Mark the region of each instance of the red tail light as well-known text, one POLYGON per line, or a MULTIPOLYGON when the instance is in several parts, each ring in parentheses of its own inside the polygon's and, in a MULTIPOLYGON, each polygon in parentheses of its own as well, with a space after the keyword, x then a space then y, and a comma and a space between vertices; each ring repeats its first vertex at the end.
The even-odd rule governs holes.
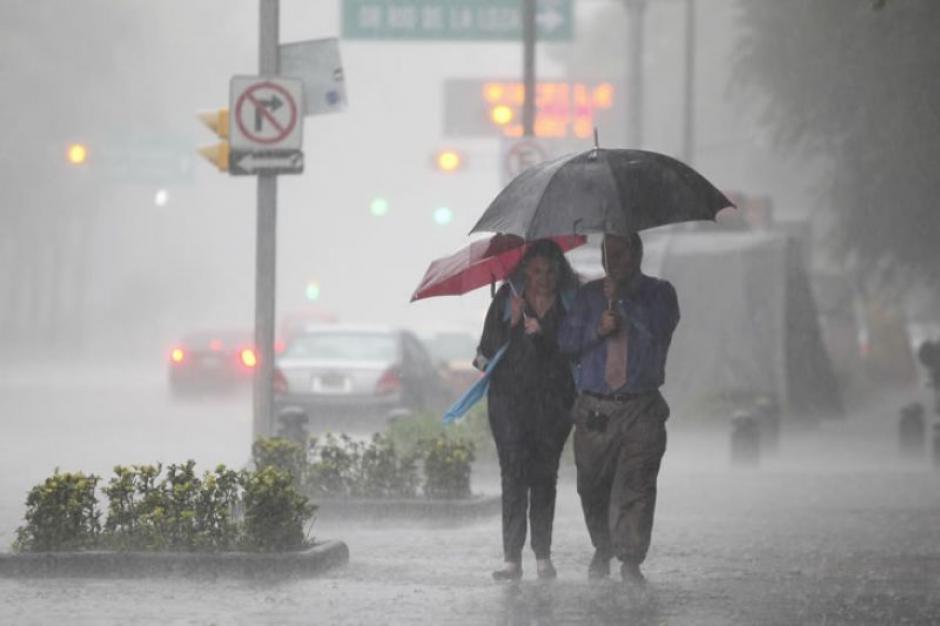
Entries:
POLYGON ((257 357, 255 353, 252 349, 248 348, 243 348, 240 353, 240 360, 244 366, 250 368, 254 368, 257 364, 257 357))
POLYGON ((171 361, 176 364, 182 363, 185 357, 185 352, 181 347, 177 347, 172 349, 170 356, 171 361))
POLYGON ((377 382, 375 390, 377 394, 388 394, 400 391, 402 385, 400 375, 397 367, 392 367, 385 371, 377 382))
POLYGON ((272 389, 275 394, 285 394, 288 390, 288 386, 286 377, 280 369, 274 368, 273 374, 272 389))

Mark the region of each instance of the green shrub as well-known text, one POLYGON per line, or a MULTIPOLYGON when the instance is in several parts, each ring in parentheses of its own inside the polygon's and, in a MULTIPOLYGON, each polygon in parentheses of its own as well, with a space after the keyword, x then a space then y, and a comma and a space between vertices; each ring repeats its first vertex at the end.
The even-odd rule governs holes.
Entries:
POLYGON ((157 465, 115 466, 114 471, 115 475, 103 490, 109 500, 108 515, 105 525, 105 539, 111 548, 122 550, 157 550, 164 549, 167 543, 163 530, 166 505, 162 484, 156 482, 163 466, 157 465))
POLYGON ((473 441, 449 439, 445 434, 432 439, 424 440, 419 446, 424 449, 425 495, 430 498, 457 499, 471 497, 470 484, 471 464, 475 458, 473 441))
POLYGON ((294 478, 295 486, 299 488, 306 482, 309 468, 307 457, 307 449, 301 444, 291 439, 280 437, 256 439, 252 447, 252 456, 256 469, 271 467, 290 473, 294 478))
POLYGON ((416 452, 400 456, 398 455, 394 444, 389 438, 377 433, 373 437, 370 445, 361 450, 359 478, 354 484, 353 495, 372 498, 393 497, 408 498, 416 496, 419 483, 416 452))
POLYGON ((25 517, 26 525, 17 529, 14 550, 24 552, 39 552, 95 548, 101 529, 95 489, 100 477, 79 473, 61 473, 56 469, 53 475, 42 484, 34 487, 27 496, 25 517))
POLYGON ((183 464, 168 466, 165 477, 160 478, 162 465, 116 466, 114 475, 102 491, 109 498, 107 518, 101 530, 95 490, 98 478, 79 474, 56 474, 31 491, 27 500, 26 525, 18 529, 14 548, 19 551, 41 551, 86 549, 219 551, 237 549, 266 551, 295 549, 305 543, 304 525, 315 509, 296 489, 293 476, 272 466, 253 472, 236 472, 221 465, 199 477, 195 474, 195 463, 190 460, 183 464))
POLYGON ((321 444, 317 438, 310 440, 315 459, 309 467, 308 476, 307 491, 315 496, 346 497, 353 495, 357 490, 364 444, 354 441, 347 433, 337 436, 328 432, 321 444))
POLYGON ((219 464, 213 473, 207 472, 203 477, 196 501, 196 547, 203 550, 222 551, 234 549, 240 539, 240 529, 235 516, 240 503, 242 478, 239 473, 219 464))
POLYGON ((287 472, 269 466, 253 472, 244 474, 245 504, 245 545, 258 551, 282 551, 298 549, 305 544, 304 523, 315 513, 316 507, 310 504, 307 498, 296 491, 293 477, 287 472))

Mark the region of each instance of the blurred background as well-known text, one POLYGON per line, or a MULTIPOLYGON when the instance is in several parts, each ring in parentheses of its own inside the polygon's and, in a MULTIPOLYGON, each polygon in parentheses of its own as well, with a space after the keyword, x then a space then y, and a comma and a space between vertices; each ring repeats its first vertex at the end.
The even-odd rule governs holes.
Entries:
MULTIPOLYGON (((925 382, 914 353, 919 342, 938 334, 937 157, 937 6, 926 0, 802 2, 646 0, 546 0, 538 5, 536 136, 546 157, 591 147, 596 126, 602 147, 643 147, 684 158, 734 199, 742 210, 713 226, 647 235, 666 249, 656 269, 679 284, 686 326, 671 360, 680 361, 706 327, 693 325, 712 308, 708 295, 734 263, 771 268, 736 280, 731 319, 753 319, 747 284, 789 284, 769 309, 778 312, 796 297, 804 304, 773 322, 775 360, 794 342, 823 344, 825 369, 843 391, 925 382), (697 266, 696 237, 718 230, 727 238, 718 248, 730 261, 681 280, 680 256, 697 266), (776 238, 774 258, 756 263, 746 250, 768 250, 745 233, 776 238)), ((183 334, 204 329, 251 329, 254 310, 255 179, 218 173, 195 149, 214 140, 195 113, 227 106, 230 76, 257 73, 257 3, 253 0, 81 0, 9 0, 0 7, 3 148, 0 152, 0 359, 164 360, 183 334)), ((277 314, 281 331, 291 319, 397 324, 425 332, 447 328, 477 334, 490 295, 485 289, 468 296, 408 302, 429 261, 465 245, 469 229, 514 170, 510 151, 520 132, 521 42, 494 38, 492 23, 519 18, 499 2, 460 39, 422 36, 423 12, 436 3, 281 0, 281 43, 339 36, 348 105, 342 112, 304 119, 305 173, 279 178, 277 314), (436 160, 442 149, 456 153, 449 166, 436 160)), ((588 275, 598 267, 585 249, 578 266, 588 275)))

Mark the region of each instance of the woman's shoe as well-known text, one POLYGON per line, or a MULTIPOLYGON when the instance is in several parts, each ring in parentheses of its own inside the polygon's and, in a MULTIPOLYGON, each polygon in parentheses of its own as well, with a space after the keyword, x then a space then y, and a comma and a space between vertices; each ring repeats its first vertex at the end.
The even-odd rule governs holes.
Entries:
POLYGON ((537 576, 539 579, 546 580, 557 578, 557 572, 550 559, 537 559, 537 576))
POLYGON ((506 562, 503 569, 492 572, 493 579, 497 581, 505 581, 520 580, 522 577, 522 569, 520 563, 506 562))

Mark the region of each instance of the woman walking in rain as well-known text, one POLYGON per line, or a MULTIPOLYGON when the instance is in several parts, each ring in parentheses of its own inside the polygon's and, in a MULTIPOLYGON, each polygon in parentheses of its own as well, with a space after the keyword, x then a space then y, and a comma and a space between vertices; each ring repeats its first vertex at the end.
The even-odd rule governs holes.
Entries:
POLYGON ((570 300, 578 286, 578 278, 554 241, 542 240, 529 245, 518 267, 494 297, 486 317, 475 363, 481 369, 507 346, 493 369, 488 395, 488 415, 499 458, 502 490, 502 524, 504 567, 492 573, 495 580, 519 580, 522 576, 522 554, 527 532, 527 515, 531 530, 531 546, 535 554, 539 579, 550 579, 557 575, 551 560, 551 543, 559 459, 572 425, 570 410, 576 394, 568 359, 558 350, 557 333, 565 312, 565 302, 570 300))

